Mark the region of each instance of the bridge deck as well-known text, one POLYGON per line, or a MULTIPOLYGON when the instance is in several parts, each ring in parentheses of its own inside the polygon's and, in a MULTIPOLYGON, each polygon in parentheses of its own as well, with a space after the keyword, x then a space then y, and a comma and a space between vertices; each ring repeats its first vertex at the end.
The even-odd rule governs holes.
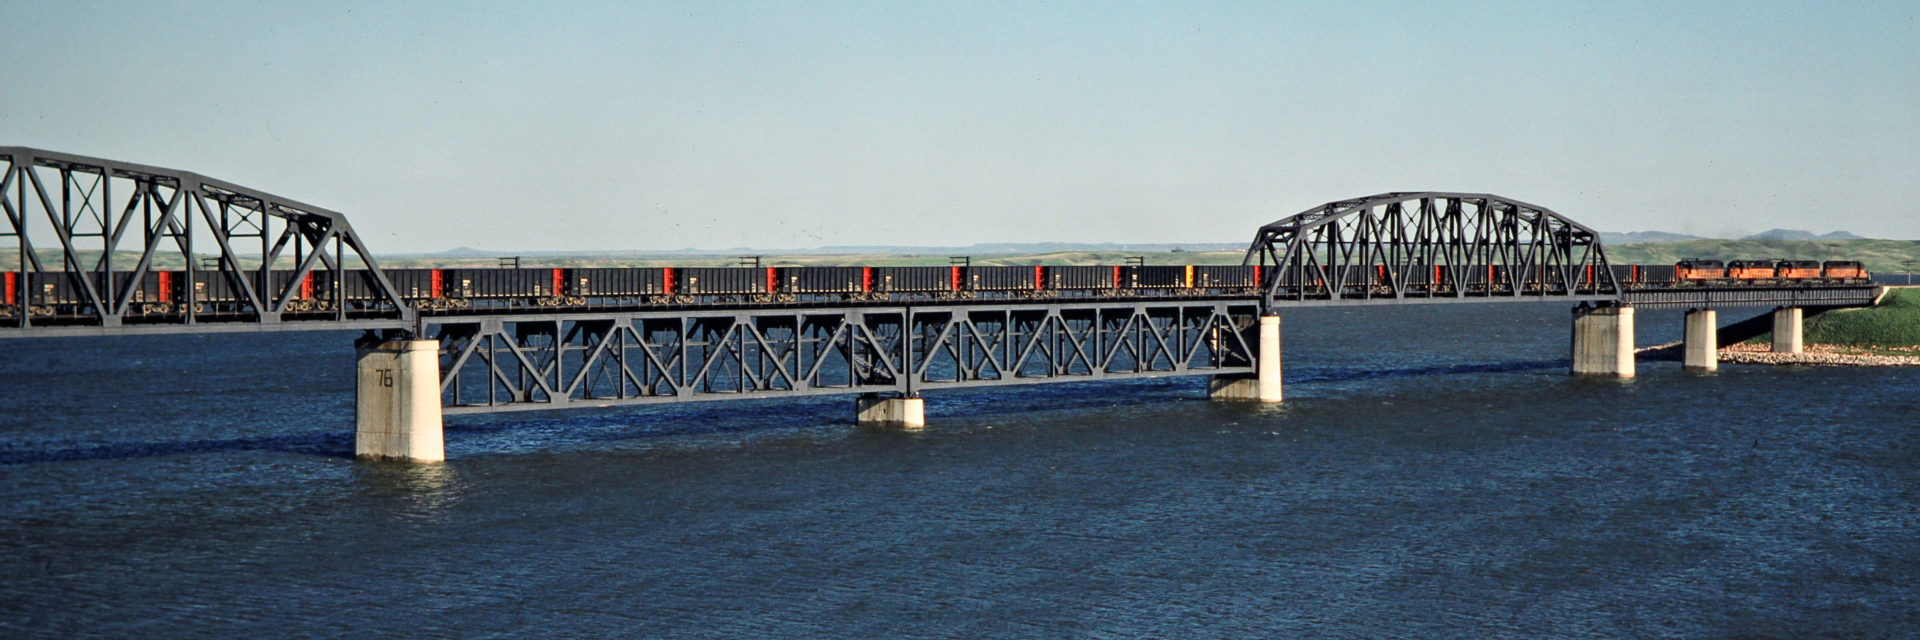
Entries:
MULTIPOLYGON (((410 329, 433 323, 492 318, 588 318, 622 314, 696 314, 717 311, 790 311, 853 310, 909 306, 925 309, 995 306, 1018 310, 1095 304, 1258 303, 1260 295, 1248 293, 1236 295, 1073 295, 1054 297, 1011 297, 960 299, 911 298, 864 300, 819 300, 667 304, 657 305, 603 305, 499 307, 407 311, 410 317, 349 311, 343 319, 336 314, 310 313, 196 315, 170 314, 127 318, 117 326, 102 326, 95 317, 10 319, 0 330, 0 338, 285 331, 410 329)), ((1878 285, 1825 285, 1792 287, 1768 286, 1633 288, 1620 295, 1522 292, 1490 295, 1479 293, 1390 296, 1349 292, 1337 298, 1324 295, 1271 300, 1274 309, 1337 306, 1536 302, 1620 304, 1644 308, 1727 308, 1773 306, 1809 306, 1832 307, 1869 306, 1877 298, 1878 285)))

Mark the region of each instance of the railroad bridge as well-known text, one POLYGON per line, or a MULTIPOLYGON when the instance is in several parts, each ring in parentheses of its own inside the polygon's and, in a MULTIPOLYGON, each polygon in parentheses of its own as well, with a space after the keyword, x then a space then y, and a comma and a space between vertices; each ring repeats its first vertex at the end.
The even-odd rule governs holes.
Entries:
POLYGON ((1098 287, 1050 286, 1036 268, 1031 286, 994 287, 963 283, 957 266, 949 288, 892 291, 866 283, 856 296, 602 296, 562 290, 558 269, 540 304, 452 305, 443 297, 437 269, 430 285, 398 286, 341 213, 189 172, 19 147, 0 147, 0 255, 18 262, 0 266, 0 337, 360 329, 355 450, 363 457, 443 460, 442 415, 817 394, 856 394, 859 422, 917 427, 924 424, 921 393, 946 388, 1169 375, 1206 375, 1214 398, 1277 402, 1282 400, 1280 318, 1287 307, 1563 301, 1573 306, 1572 373, 1631 377, 1634 373, 1633 312, 1636 308, 1685 308, 1685 366, 1714 369, 1717 347, 1772 329, 1776 350, 1798 350, 1803 314, 1873 303, 1879 290, 1862 282, 1832 280, 1698 284, 1643 279, 1637 267, 1610 264, 1597 232, 1543 207, 1486 193, 1396 192, 1327 203, 1259 227, 1241 266, 1163 282, 1096 270, 1073 277, 1098 279, 1098 287), (1717 309, 1764 308, 1767 314, 1719 333, 1717 309))

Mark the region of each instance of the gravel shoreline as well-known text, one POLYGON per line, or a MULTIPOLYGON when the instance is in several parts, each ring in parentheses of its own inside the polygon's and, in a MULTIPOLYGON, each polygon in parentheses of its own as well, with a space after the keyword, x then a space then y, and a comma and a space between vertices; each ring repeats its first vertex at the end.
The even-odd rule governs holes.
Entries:
MULTIPOLYGON (((1915 355, 1887 355, 1858 352, 1849 348, 1822 344, 1806 345, 1804 353, 1774 353, 1765 345, 1738 344, 1719 349, 1719 361, 1723 364, 1805 365, 1818 366, 1920 366, 1920 347, 1893 349, 1897 351, 1911 351, 1915 355)), ((1672 343, 1638 350, 1637 356, 1657 360, 1679 360, 1681 356, 1680 343, 1672 343)))

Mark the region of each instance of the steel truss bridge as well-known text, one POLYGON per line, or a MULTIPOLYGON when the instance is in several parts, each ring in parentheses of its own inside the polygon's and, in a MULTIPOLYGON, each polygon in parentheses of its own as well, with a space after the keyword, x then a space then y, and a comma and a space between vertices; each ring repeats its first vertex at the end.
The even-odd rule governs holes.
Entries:
POLYGON ((1597 233, 1546 208, 1487 193, 1397 192, 1332 202, 1260 227, 1244 259, 1266 274, 1257 290, 1240 294, 1096 295, 1057 298, 973 300, 887 299, 817 303, 673 304, 641 308, 501 309, 476 313, 414 308, 401 296, 343 214, 194 173, 19 147, 0 147, 0 254, 18 287, 50 277, 71 287, 84 309, 76 318, 38 315, 21 294, 0 315, 0 337, 244 331, 365 330, 370 338, 410 336, 440 340, 441 394, 448 414, 788 395, 880 392, 910 396, 936 388, 1168 375, 1245 375, 1255 371, 1251 329, 1260 315, 1301 306, 1563 301, 1585 305, 1660 308, 1779 307, 1832 308, 1872 304, 1872 286, 1638 288, 1617 282, 1597 233), (186 301, 177 314, 141 313, 135 290, 144 274, 165 268, 181 270, 186 301), (299 282, 316 271, 358 278, 374 299, 350 304, 341 289, 320 309, 298 306, 299 282), (214 310, 196 303, 197 283, 223 281, 241 302, 214 310))
POLYGON ((1294 306, 1563 300, 1593 304, 1662 308, 1766 306, 1859 306, 1872 303, 1872 285, 1673 287, 1644 287, 1618 281, 1596 232, 1546 208, 1490 194, 1427 192, 1393 192, 1328 203, 1260 227, 1248 251, 1244 264, 1262 264, 1269 275, 1259 294, 1263 308, 1276 309, 1294 306), (1488 265, 1503 265, 1490 276, 1488 265))

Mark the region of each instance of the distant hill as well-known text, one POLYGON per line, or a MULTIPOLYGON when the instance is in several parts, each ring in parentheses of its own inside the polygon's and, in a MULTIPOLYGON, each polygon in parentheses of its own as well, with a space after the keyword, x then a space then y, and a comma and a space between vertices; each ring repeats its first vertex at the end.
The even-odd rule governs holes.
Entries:
POLYGON ((1771 241, 1799 241, 1816 239, 1816 235, 1809 231, 1781 229, 1777 228, 1744 237, 1743 240, 1771 241))
POLYGON ((833 246, 782 252, 798 254, 822 253, 867 254, 881 253, 892 254, 949 254, 960 255, 983 254, 1033 254, 1065 252, 1162 252, 1178 250, 1187 251, 1219 251, 1246 250, 1247 243, 1075 243, 1051 242, 1047 243, 987 243, 964 246, 928 247, 874 245, 866 246, 833 246))
POLYGON ((1082 243, 1048 242, 1044 243, 986 243, 963 246, 845 245, 804 248, 762 248, 738 247, 719 249, 637 250, 523 251, 503 250, 481 250, 465 247, 440 252, 392 254, 396 257, 470 259, 516 256, 548 258, 589 257, 599 258, 672 256, 819 255, 1028 255, 1064 252, 1120 252, 1153 253, 1175 251, 1197 252, 1220 251, 1245 251, 1247 243, 1082 243))
POLYGON ((1607 245, 1630 244, 1674 242, 1703 239, 1697 236, 1658 231, 1636 231, 1632 232, 1600 232, 1602 243, 1607 245))
MULTIPOLYGON (((1602 242, 1608 245, 1646 244, 1679 242, 1714 239, 1700 236, 1660 231, 1636 231, 1632 232, 1600 232, 1602 242)), ((1782 229, 1772 229, 1761 233, 1746 236, 1741 240, 1768 241, 1843 240, 1866 239, 1846 231, 1837 231, 1817 235, 1809 231, 1782 229)))
POLYGON ((1802 240, 1841 240, 1864 239, 1860 236, 1844 231, 1837 231, 1817 235, 1809 231, 1781 229, 1776 228, 1760 233, 1747 236, 1743 240, 1758 240, 1762 241, 1779 240, 1797 241, 1802 240))
POLYGON ((479 250, 468 247, 460 247, 455 249, 433 253, 417 254, 414 255, 450 258, 476 258, 491 257, 495 255, 494 253, 479 250))

